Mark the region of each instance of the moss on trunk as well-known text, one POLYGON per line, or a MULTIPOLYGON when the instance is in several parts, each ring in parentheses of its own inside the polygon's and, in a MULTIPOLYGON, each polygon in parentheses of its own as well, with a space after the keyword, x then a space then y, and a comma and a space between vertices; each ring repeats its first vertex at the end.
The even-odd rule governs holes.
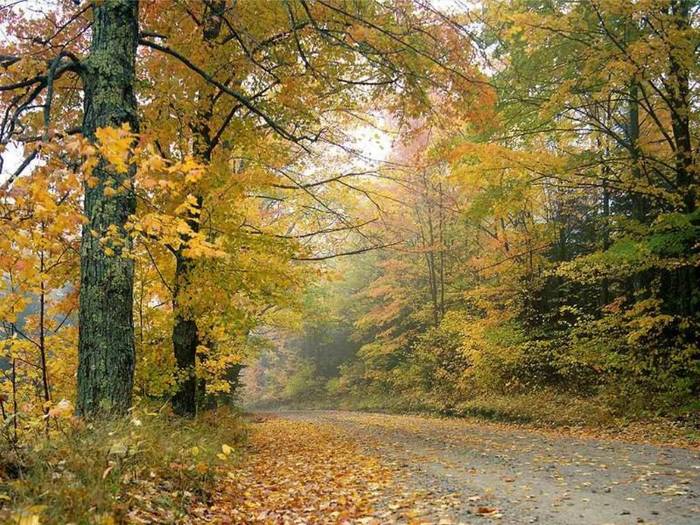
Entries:
MULTIPOLYGON (((135 170, 133 165, 126 174, 118 173, 102 160, 92 174, 99 182, 93 187, 85 186, 85 212, 88 222, 84 225, 81 246, 81 271, 78 388, 77 411, 84 416, 125 412, 131 403, 135 357, 133 319, 133 290, 134 268, 132 259, 123 256, 123 251, 131 246, 125 227, 126 222, 137 207, 133 191, 119 192, 111 197, 105 196, 104 190, 108 181, 116 188, 123 184, 131 189, 135 170), (110 245, 115 254, 107 255, 102 240, 111 225, 115 225, 124 242, 123 246, 110 245)), ((134 92, 136 51, 138 38, 138 0, 105 0, 93 6, 92 42, 89 57, 83 62, 84 100, 83 133, 93 141, 98 128, 128 123, 133 131, 138 131, 137 103, 134 92)))

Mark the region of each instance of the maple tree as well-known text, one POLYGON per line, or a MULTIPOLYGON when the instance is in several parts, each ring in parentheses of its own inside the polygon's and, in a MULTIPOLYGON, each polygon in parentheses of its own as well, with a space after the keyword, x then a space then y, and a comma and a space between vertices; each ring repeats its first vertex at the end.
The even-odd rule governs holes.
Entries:
MULTIPOLYGON (((6 9, 4 22, 12 36, 3 63, 10 81, 1 88, 9 103, 3 141, 38 145, 6 182, 8 186, 38 157, 48 136, 67 141, 89 160, 84 164, 86 225, 82 236, 79 337, 78 410, 86 414, 126 410, 130 403, 134 368, 133 315, 134 232, 145 245, 156 241, 175 257, 174 277, 166 286, 172 297, 174 318, 172 336, 179 386, 173 399, 177 413, 195 412, 197 350, 217 346, 197 324, 197 314, 186 301, 199 259, 224 255, 213 243, 225 244, 226 235, 210 225, 206 237, 200 233, 206 199, 228 182, 217 169, 230 169, 233 156, 241 166, 266 172, 271 188, 303 192, 351 230, 350 222, 332 210, 309 188, 323 186, 324 180, 297 181, 285 165, 294 165, 294 156, 312 154, 316 144, 340 144, 343 136, 338 125, 346 126, 367 110, 390 106, 395 113, 415 114, 429 109, 427 92, 452 91, 451 102, 457 107, 480 93, 479 75, 469 61, 469 47, 460 47, 460 35, 431 11, 420 11, 410 4, 391 6, 372 3, 350 7, 333 3, 261 5, 253 1, 235 8, 233 17, 225 2, 205 2, 193 8, 187 4, 123 1, 78 8, 65 1, 25 24, 22 9, 6 9), (138 178, 160 170, 165 162, 171 173, 182 173, 182 178, 154 188, 138 178), (28 109, 34 102, 42 102, 44 131, 36 138, 27 137, 26 128, 40 125, 28 109), (136 220, 138 200, 160 209, 136 220), (82 93, 84 110, 75 96, 57 97, 61 81, 71 95, 82 93), (68 139, 77 131, 100 148, 68 139), (252 140, 264 153, 248 151, 252 140), (26 30, 43 35, 27 41, 26 30), (140 168, 134 160, 149 157, 140 168), (137 109, 137 94, 146 100, 137 109), (176 231, 163 231, 164 221, 176 231), (443 44, 438 55, 431 46, 443 44), (173 113, 181 120, 173 127, 173 113), (137 45, 147 50, 137 56, 137 45), (260 148, 261 136, 268 146, 260 148), (138 74, 145 82, 137 86, 138 74)), ((325 217, 318 231, 338 229, 325 217)), ((360 175, 350 173, 328 178, 328 183, 360 175)), ((256 231, 266 237, 280 234, 256 231)))
MULTIPOLYGON (((158 494, 158 480, 208 487, 235 449, 197 440, 220 413, 225 419, 245 382, 249 398, 258 403, 409 409, 443 413, 478 414, 569 424, 590 424, 656 415, 691 422, 697 417, 700 382, 698 255, 699 6, 694 0, 587 1, 484 0, 473 6, 413 0, 391 2, 338 0, 121 0, 18 2, 0 6, 0 327, 0 453, 0 474, 28 466, 32 442, 69 454, 71 467, 132 499, 132 478, 158 494), (104 448, 109 463, 89 466, 76 457, 74 437, 97 455, 104 448), (161 441, 178 423, 172 415, 183 416, 182 446, 161 441), (142 463, 128 454, 142 444, 160 452, 142 463)), ((266 421, 251 440, 264 454, 244 464, 218 499, 223 507, 239 501, 237 519, 274 519, 291 512, 301 515, 320 501, 337 520, 369 515, 377 494, 342 466, 356 461, 365 477, 382 486, 388 474, 335 435, 301 425, 266 421), (298 472, 314 490, 304 495, 290 478, 288 492, 270 491, 262 470, 285 470, 297 451, 311 462, 298 472), (342 447, 327 473, 320 458, 342 447), (271 452, 279 441, 291 449, 279 461, 271 452), (345 500, 325 500, 334 488, 345 500)), ((57 507, 81 521, 72 492, 57 507)), ((109 524, 109 497, 99 500, 109 524)))

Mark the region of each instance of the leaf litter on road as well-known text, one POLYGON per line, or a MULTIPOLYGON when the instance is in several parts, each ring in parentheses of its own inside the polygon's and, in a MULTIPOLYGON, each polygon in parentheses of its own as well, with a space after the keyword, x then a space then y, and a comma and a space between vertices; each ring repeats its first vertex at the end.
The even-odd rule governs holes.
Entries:
MULTIPOLYGON (((406 491, 398 481, 401 475, 401 467, 361 452, 357 442, 347 434, 331 426, 271 417, 263 419, 252 425, 247 455, 241 464, 228 471, 210 507, 211 517, 206 521, 222 524, 351 524, 376 525, 388 523, 423 524, 458 524, 451 519, 453 507, 459 503, 455 497, 433 494, 423 491, 406 491)), ((498 511, 483 513, 486 517, 497 517, 498 511)))

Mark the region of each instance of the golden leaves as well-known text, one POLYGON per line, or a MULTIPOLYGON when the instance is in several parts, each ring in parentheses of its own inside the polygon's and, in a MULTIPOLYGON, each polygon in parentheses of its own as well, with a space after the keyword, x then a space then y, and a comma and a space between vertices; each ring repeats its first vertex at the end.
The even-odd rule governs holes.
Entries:
POLYGON ((227 461, 233 451, 233 448, 226 444, 222 444, 221 448, 222 452, 217 454, 217 458, 218 458, 223 461, 227 461))
POLYGON ((51 408, 49 409, 48 414, 50 417, 61 418, 70 417, 73 413, 73 406, 71 402, 66 399, 62 399, 61 401, 51 408))
POLYGON ((270 419, 254 425, 250 439, 253 449, 242 465, 228 473, 228 478, 212 509, 216 515, 224 516, 233 523, 339 523, 371 516, 382 488, 390 481, 390 471, 372 458, 361 454, 354 443, 330 427, 286 420, 270 419))
POLYGON ((97 129, 95 133, 97 141, 97 148, 99 153, 115 168, 118 173, 126 174, 128 171, 128 162, 132 147, 136 137, 131 131, 128 122, 119 127, 105 127, 97 129))
POLYGON ((16 517, 16 525, 41 525, 40 514, 33 512, 40 512, 46 507, 42 506, 36 506, 20 513, 16 517))

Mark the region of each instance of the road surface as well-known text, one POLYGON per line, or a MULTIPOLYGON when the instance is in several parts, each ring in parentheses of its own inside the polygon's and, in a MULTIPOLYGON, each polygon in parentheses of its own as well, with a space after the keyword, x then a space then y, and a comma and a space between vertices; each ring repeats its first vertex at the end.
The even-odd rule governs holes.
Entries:
POLYGON ((700 525, 700 454, 697 450, 572 437, 471 422, 462 420, 335 411, 287 411, 274 413, 277 417, 329 429, 357 443, 362 453, 377 458, 395 471, 397 489, 383 498, 384 514, 372 523, 399 521, 397 511, 407 502, 397 499, 397 493, 421 495, 418 509, 406 523, 487 523, 494 520, 504 524, 584 525, 633 524, 700 525))

